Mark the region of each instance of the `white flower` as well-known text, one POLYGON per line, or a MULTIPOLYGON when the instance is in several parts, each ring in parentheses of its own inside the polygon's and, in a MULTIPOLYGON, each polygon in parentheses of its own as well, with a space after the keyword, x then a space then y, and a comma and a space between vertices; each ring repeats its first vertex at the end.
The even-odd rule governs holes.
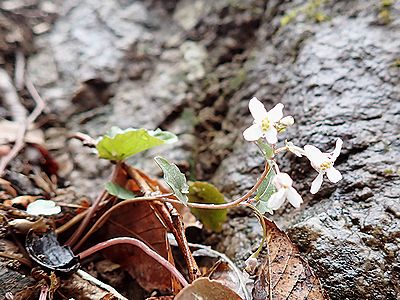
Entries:
POLYGON ((275 126, 283 117, 283 109, 284 105, 280 103, 278 104, 268 112, 267 111, 262 103, 254 96, 249 103, 249 109, 254 119, 253 125, 246 129, 243 133, 244 138, 248 141, 256 141, 262 137, 266 138, 267 142, 271 144, 276 144, 278 140, 277 141, 277 136, 278 132, 275 126))
POLYGON ((297 146, 296 146, 291 142, 285 141, 285 142, 287 149, 288 150, 294 154, 299 157, 303 157, 301 156, 306 155, 305 151, 301 148, 297 146))
POLYGON ((56 206, 56 204, 54 201, 46 200, 36 200, 28 205, 27 210, 26 210, 28 214, 35 215, 52 215, 57 214, 61 212, 61 208, 60 206, 56 206))
POLYGON ((343 141, 339 138, 336 142, 336 146, 333 152, 329 153, 323 153, 315 147, 311 145, 306 145, 304 148, 307 157, 310 161, 312 166, 315 170, 319 172, 318 176, 314 180, 312 183, 310 193, 314 194, 318 192, 322 184, 323 176, 326 172, 327 177, 332 183, 336 183, 342 179, 342 175, 338 170, 333 167, 334 163, 339 155, 342 147, 343 141))
POLYGON ((272 194, 268 202, 268 207, 273 210, 277 210, 283 203, 287 199, 297 209, 303 201, 300 195, 292 186, 293 181, 287 173, 279 173, 274 177, 273 182, 277 189, 276 193, 272 194))

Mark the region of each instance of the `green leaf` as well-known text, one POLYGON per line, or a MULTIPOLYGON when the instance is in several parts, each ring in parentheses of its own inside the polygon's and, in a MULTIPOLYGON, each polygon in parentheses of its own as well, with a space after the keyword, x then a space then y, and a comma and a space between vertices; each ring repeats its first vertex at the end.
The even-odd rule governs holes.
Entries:
POLYGON ((130 128, 123 130, 117 127, 112 127, 104 136, 100 138, 96 146, 100 158, 104 158, 109 160, 118 161, 123 160, 131 156, 148 149, 167 143, 171 143, 176 141, 177 137, 172 133, 158 129, 154 131, 143 129, 130 128))
POLYGON ((255 207, 263 214, 266 212, 268 212, 272 214, 272 210, 268 208, 268 201, 272 194, 276 192, 276 188, 272 182, 276 174, 272 167, 271 166, 267 175, 264 179, 259 187, 258 187, 255 198, 256 200, 257 198, 258 202, 255 207))
POLYGON ((188 201, 187 195, 185 195, 189 193, 189 186, 187 185, 185 175, 181 173, 179 169, 175 164, 171 163, 166 159, 160 156, 153 158, 157 164, 162 170, 164 174, 164 180, 170 187, 173 191, 178 200, 182 202, 183 204, 187 205, 188 201))
POLYGON ((116 184, 111 182, 107 182, 109 183, 106 183, 105 188, 106 189, 108 193, 121 199, 131 199, 136 197, 136 195, 131 192, 132 191, 127 190, 119 185, 116 184))
MULTIPOLYGON (((189 192, 189 202, 198 203, 217 204, 221 204, 226 203, 224 196, 215 186, 209 183, 200 181, 190 183, 189 192)), ((191 208, 191 212, 204 224, 205 228, 218 232, 222 231, 222 224, 226 221, 227 215, 227 209, 220 209, 216 210, 191 208)))
POLYGON ((264 140, 260 139, 256 142, 263 154, 266 159, 268 160, 274 157, 274 149, 268 144, 262 141, 264 140))

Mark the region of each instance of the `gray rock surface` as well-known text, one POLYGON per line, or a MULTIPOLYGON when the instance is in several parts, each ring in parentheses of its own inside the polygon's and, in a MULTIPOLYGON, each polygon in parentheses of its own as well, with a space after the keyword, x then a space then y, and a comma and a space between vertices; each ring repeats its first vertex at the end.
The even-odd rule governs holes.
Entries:
MULTIPOLYGON (((316 174, 306 161, 287 155, 279 158, 285 171, 289 171, 306 203, 297 211, 287 205, 273 217, 290 234, 320 278, 332 299, 398 299, 400 295, 399 277, 400 219, 399 139, 400 91, 399 59, 400 40, 399 3, 390 8, 391 22, 382 25, 379 15, 382 9, 376 1, 327 1, 320 7, 315 1, 283 3, 279 1, 203 1, 193 0, 171 1, 161 4, 157 1, 98 1, 86 0, 66 3, 52 31, 36 39, 39 52, 29 59, 29 71, 43 96, 47 98, 51 111, 56 112, 71 131, 78 130, 97 136, 113 125, 171 129, 181 135, 181 142, 177 145, 159 150, 180 164, 192 178, 213 181, 227 196, 236 197, 252 186, 262 167, 262 160, 254 146, 243 141, 241 132, 251 121, 246 101, 255 95, 268 106, 281 101, 297 121, 296 126, 282 136, 299 145, 313 144, 324 151, 332 151, 336 137, 344 139, 344 149, 336 164, 345 178, 338 184, 324 183, 320 192, 312 197, 308 190, 316 174), (296 11, 297 17, 285 26, 279 25, 282 17, 296 11), (322 15, 327 21, 320 23, 315 22, 322 15), (108 93, 95 94, 101 87, 108 93)), ((257 245, 256 221, 241 211, 234 211, 224 229, 225 238, 214 242, 218 249, 227 253, 241 263, 257 245)), ((66 176, 81 193, 95 195, 110 169, 107 163, 98 161, 75 142, 69 141, 67 150, 74 165, 73 171, 66 176)), ((157 172, 150 157, 155 152, 146 154, 134 161, 151 173, 157 172)), ((65 149, 54 150, 65 153, 65 149)))

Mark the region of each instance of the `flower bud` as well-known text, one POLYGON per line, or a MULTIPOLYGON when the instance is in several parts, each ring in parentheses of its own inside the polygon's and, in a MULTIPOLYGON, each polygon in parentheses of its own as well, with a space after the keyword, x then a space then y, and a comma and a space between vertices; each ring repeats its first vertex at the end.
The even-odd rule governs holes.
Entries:
POLYGON ((281 124, 287 126, 292 126, 294 123, 294 118, 291 116, 287 116, 283 118, 280 121, 281 124))
POLYGON ((257 259, 251 256, 245 261, 246 265, 245 269, 247 273, 251 275, 255 274, 256 268, 258 267, 258 263, 257 259))

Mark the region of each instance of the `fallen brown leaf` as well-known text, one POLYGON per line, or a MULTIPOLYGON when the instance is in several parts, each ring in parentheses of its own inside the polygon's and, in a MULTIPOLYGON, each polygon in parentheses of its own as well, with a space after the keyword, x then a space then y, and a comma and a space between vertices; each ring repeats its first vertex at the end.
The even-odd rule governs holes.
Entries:
POLYGON ((175 298, 175 300, 196 300, 200 299, 215 300, 241 300, 242 298, 229 288, 217 281, 203 277, 194 281, 179 292, 179 293, 175 298))
POLYGON ((299 300, 303 299, 324 300, 329 299, 322 287, 319 280, 313 273, 307 262, 301 258, 298 248, 291 242, 287 235, 276 226, 276 224, 265 218, 264 219, 267 229, 267 238, 268 254, 258 272, 258 277, 255 282, 252 294, 254 300, 277 299, 294 299, 299 300))
MULTIPOLYGON (((173 263, 172 253, 167 238, 167 229, 157 211, 153 207, 151 203, 142 202, 140 203, 132 203, 122 207, 112 214, 105 224, 101 228, 98 233, 102 240, 123 236, 137 238, 143 241, 159 254, 168 260, 173 263)), ((135 247, 128 245, 119 245, 103 250, 106 256, 112 261, 121 265, 145 290, 150 291, 154 290, 167 291, 171 292, 173 289, 172 278, 170 273, 152 258, 148 256, 141 250, 135 247)), ((132 186, 132 182, 124 171, 117 175, 117 182, 127 189, 132 186)))

